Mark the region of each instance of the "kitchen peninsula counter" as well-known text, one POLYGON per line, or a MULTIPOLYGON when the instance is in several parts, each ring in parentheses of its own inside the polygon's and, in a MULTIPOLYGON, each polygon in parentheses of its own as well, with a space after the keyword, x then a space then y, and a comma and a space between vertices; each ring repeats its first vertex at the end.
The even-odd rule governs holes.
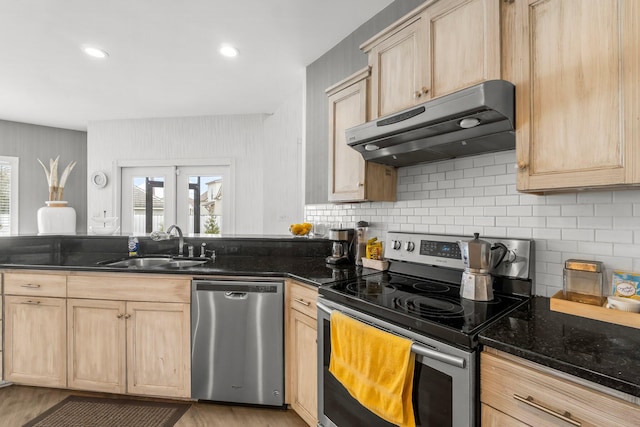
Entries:
MULTIPOLYGON (((377 272, 369 269, 357 269, 353 264, 332 266, 325 263, 325 257, 331 253, 331 241, 324 239, 309 239, 273 236, 185 237, 185 247, 191 243, 197 256, 200 252, 200 244, 205 241, 207 251, 214 250, 216 256, 202 265, 186 268, 117 268, 105 266, 105 262, 126 259, 127 236, 14 236, 0 240, 0 269, 15 269, 77 271, 176 274, 194 276, 238 276, 291 278, 315 286, 342 280, 350 280, 356 277, 377 272)), ((140 256, 177 255, 177 239, 156 242, 144 236, 140 238, 140 256)))
POLYGON ((552 311, 549 307, 550 299, 543 297, 534 297, 529 303, 504 317, 480 334, 479 340, 482 344, 556 370, 626 394, 640 398, 640 330, 628 327, 552 311))

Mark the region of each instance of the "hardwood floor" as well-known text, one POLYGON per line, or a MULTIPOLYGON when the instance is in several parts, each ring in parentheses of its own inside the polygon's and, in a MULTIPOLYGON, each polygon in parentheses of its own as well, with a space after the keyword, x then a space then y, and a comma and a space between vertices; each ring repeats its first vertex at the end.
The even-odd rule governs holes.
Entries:
MULTIPOLYGON (((283 410, 204 403, 194 403, 191 407, 174 426, 177 427, 306 427, 307 425, 293 410, 283 410)), ((0 389, 0 427, 19 427, 72 394, 83 395, 100 396, 101 394, 79 392, 75 391, 11 385, 0 389)), ((155 427, 153 426, 139 426, 143 427, 155 427)))

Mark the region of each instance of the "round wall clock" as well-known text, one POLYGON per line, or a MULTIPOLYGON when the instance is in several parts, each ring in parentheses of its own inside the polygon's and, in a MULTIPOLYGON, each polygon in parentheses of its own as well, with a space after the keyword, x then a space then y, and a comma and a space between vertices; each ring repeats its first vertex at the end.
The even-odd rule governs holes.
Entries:
POLYGON ((105 187, 107 183, 107 179, 106 174, 100 171, 96 171, 98 172, 94 172, 91 176, 91 182, 94 187, 101 188, 105 187))

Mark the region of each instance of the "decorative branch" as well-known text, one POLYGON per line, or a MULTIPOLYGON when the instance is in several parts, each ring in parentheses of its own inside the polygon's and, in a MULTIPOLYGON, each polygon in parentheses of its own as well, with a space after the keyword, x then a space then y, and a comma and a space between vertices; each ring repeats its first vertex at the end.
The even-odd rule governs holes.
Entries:
POLYGON ((76 164, 78 162, 73 161, 65 168, 59 182, 58 179, 58 171, 59 155, 54 159, 50 159, 48 170, 41 160, 37 159, 44 171, 46 176, 49 189, 49 201, 61 200, 66 182, 70 173, 76 164))

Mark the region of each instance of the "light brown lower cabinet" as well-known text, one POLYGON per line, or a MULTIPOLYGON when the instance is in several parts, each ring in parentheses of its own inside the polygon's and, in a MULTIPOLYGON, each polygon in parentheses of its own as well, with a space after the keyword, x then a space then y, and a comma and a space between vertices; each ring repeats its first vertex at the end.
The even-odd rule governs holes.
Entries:
POLYGON ((66 387, 66 300, 61 298, 5 295, 5 352, 4 356, 5 380, 22 384, 49 387, 66 387))
POLYGON ((291 280, 287 280, 285 292, 286 326, 286 350, 287 400, 293 410, 306 422, 311 426, 316 426, 318 421, 317 406, 317 318, 316 310, 317 289, 291 280))
POLYGON ((482 427, 501 426, 584 426, 637 426, 640 419, 640 406, 591 388, 573 381, 565 375, 554 375, 554 371, 531 362, 510 355, 506 356, 495 350, 490 349, 481 353, 481 381, 482 427))
POLYGON ((191 391, 190 364, 190 324, 189 279, 166 279, 155 277, 117 277, 70 276, 68 280, 68 296, 100 296, 106 299, 86 298, 69 298, 67 316, 69 367, 68 379, 69 387, 85 390, 158 396, 189 398, 191 391), (135 292, 139 280, 141 286, 154 284, 155 288, 152 296, 143 291, 135 292), (177 300, 182 302, 161 302, 163 298, 169 301, 177 300), (131 300, 117 300, 118 296, 131 300), (152 302, 143 299, 157 300, 152 302))

